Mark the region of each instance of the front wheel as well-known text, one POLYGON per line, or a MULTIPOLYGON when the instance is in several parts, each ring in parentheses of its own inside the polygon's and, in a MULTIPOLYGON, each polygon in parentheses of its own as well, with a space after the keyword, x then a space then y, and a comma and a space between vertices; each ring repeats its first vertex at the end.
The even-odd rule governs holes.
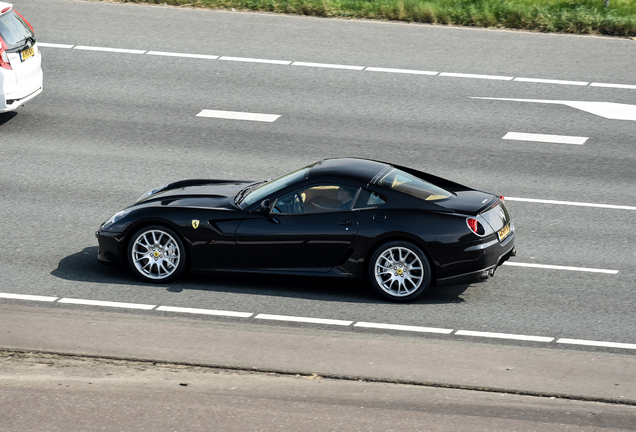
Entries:
POLYGON ((172 230, 162 226, 151 226, 140 229, 133 235, 128 247, 128 260, 131 268, 135 274, 144 280, 154 283, 165 283, 175 279, 183 273, 186 264, 185 249, 181 240, 172 230))
POLYGON ((431 284, 431 267, 424 253, 416 246, 408 242, 400 241, 394 241, 383 245, 375 251, 370 260, 368 270, 370 283, 373 289, 384 298, 396 302, 407 302, 416 298, 428 290, 431 284))

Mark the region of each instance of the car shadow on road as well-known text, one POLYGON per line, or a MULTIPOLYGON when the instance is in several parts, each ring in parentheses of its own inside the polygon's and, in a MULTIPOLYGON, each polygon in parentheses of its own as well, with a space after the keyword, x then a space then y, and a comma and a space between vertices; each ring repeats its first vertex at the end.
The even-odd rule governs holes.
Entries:
POLYGON ((12 119, 17 116, 17 113, 15 112, 7 112, 5 113, 0 113, 0 126, 2 126, 7 123, 12 119))
MULTIPOLYGON (((292 276, 218 273, 213 275, 186 275, 177 281, 163 285, 168 292, 179 293, 189 290, 195 290, 293 298, 340 302, 371 303, 387 303, 374 294, 364 281, 352 279, 292 276)), ((157 286, 136 279, 128 268, 103 265, 97 260, 98 246, 85 248, 81 251, 63 258, 51 275, 66 280, 81 282, 138 286, 157 286)), ((465 301, 460 297, 470 285, 458 285, 444 288, 432 287, 429 292, 412 302, 426 304, 459 303, 465 301)))

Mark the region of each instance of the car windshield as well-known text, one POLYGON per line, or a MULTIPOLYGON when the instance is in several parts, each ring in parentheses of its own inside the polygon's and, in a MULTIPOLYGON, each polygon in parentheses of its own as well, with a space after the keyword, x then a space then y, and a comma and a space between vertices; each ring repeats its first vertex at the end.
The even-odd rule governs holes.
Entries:
POLYGON ((450 192, 412 175, 398 169, 392 169, 388 171, 381 173, 378 180, 374 181, 375 184, 388 188, 428 201, 436 201, 449 198, 453 195, 450 192))
POLYGON ((34 34, 28 25, 15 11, 11 10, 10 12, 0 16, 0 39, 5 42, 7 51, 10 51, 24 46, 26 39, 30 38, 34 38, 34 34))
MULTIPOLYGON (((263 199, 271 194, 307 177, 308 172, 311 167, 305 167, 271 181, 264 183, 245 194, 237 203, 243 208, 247 207, 263 199)), ((241 195, 242 190, 237 196, 241 195)), ((252 186, 251 184, 248 188, 252 186)))

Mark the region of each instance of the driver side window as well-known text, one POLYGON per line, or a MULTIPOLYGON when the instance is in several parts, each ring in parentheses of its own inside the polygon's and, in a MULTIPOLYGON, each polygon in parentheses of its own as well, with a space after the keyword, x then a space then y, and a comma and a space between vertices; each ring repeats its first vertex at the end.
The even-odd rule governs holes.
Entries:
POLYGON ((329 184, 320 184, 297 190, 282 196, 276 200, 273 210, 274 213, 288 214, 304 214, 346 211, 351 209, 354 199, 357 195, 358 189, 353 187, 341 185, 329 184))

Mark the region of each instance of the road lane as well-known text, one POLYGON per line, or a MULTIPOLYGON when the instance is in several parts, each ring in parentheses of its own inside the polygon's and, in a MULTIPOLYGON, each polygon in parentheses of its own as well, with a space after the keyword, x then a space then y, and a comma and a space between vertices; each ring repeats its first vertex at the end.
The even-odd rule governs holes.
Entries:
MULTIPOLYGON (((407 306, 381 303, 360 284, 319 280, 217 277, 192 277, 168 286, 150 286, 136 282, 127 272, 98 265, 94 232, 98 224, 151 188, 182 178, 269 178, 324 157, 358 155, 409 165, 467 184, 509 196, 632 206, 636 203, 632 123, 602 119, 564 106, 476 100, 472 97, 633 102, 633 92, 624 89, 377 72, 83 50, 44 48, 46 92, 15 115, 1 117, 0 166, 2 234, 8 253, 0 265, 3 292, 127 303, 209 309, 503 333, 634 343, 633 297, 635 244, 630 211, 568 207, 509 201, 517 229, 520 262, 620 270, 617 275, 583 275, 553 270, 505 267, 489 282, 440 291, 407 306), (500 138, 510 130, 590 137, 584 146, 548 147, 540 143, 510 143, 500 138), (202 109, 281 114, 273 124, 195 117, 202 109)), ((538 47, 548 41, 574 53, 587 49, 591 58, 624 61, 625 41, 395 25, 132 6, 50 1, 23 13, 33 16, 39 39, 56 43, 251 58, 285 59, 313 63, 372 66, 516 77, 530 76, 590 82, 631 82, 618 68, 603 76, 598 65, 582 70, 573 56, 554 66, 554 53, 538 47), (487 67, 483 60, 496 54, 479 52, 467 61, 461 54, 475 44, 454 39, 459 33, 514 50, 522 43, 543 55, 539 60, 510 61, 501 55, 487 67), (177 24, 181 19, 202 20, 192 36, 179 38, 155 30, 167 15, 177 24), (231 40, 235 23, 271 27, 272 20, 282 25, 259 42, 247 37, 231 40), (412 34, 449 35, 446 46, 422 55, 418 43, 405 43, 412 34), (348 39, 340 49, 327 49, 319 35, 327 29, 348 39), (377 29, 391 28, 391 36, 378 42, 377 29), (101 27, 117 22, 115 40, 101 27), (79 11, 89 15, 86 22, 68 20, 79 11), (394 46, 404 46, 403 55, 386 54, 394 46), (306 33, 305 23, 320 29, 313 37, 306 33), (102 22, 94 22, 89 10, 101 13, 102 22), (357 49, 361 40, 371 44, 375 49, 357 49)))

